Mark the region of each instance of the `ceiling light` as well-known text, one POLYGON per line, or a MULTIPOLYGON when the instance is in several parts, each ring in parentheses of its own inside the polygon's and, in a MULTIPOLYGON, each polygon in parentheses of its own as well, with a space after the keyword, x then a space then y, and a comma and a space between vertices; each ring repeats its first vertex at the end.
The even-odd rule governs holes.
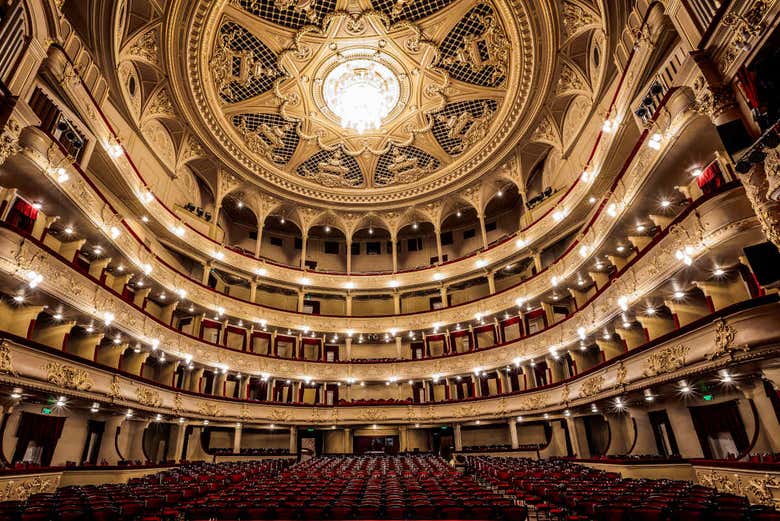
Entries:
POLYGON ((713 271, 713 275, 717 277, 723 276, 725 274, 725 270, 721 268, 717 268, 713 271))
POLYGON ((399 80, 391 70, 377 61, 366 59, 355 59, 345 61, 334 68, 326 77, 323 84, 323 97, 328 108, 339 117, 341 126, 361 134, 368 130, 378 130, 383 120, 397 105, 400 94, 399 80))
POLYGON ((597 201, 596 197, 592 196, 590 198, 589 196, 588 202, 589 204, 593 204, 597 201))
POLYGON ((32 206, 35 210, 39 210, 42 208, 42 204, 39 202, 34 202, 32 205, 32 206))
POLYGON ((677 300, 683 299, 685 297, 685 293, 682 291, 675 291, 673 295, 673 297, 677 300))
POLYGON ((63 183, 68 181, 69 180, 69 176, 65 169, 61 167, 56 170, 57 176, 57 180, 59 183, 63 183))
POLYGON ((74 233, 74 229, 70 226, 66 226, 64 229, 64 233, 67 235, 70 235, 74 233))
POLYGON ((636 226, 636 231, 640 233, 645 231, 645 226, 641 224, 640 224, 636 226))
POLYGON ((671 204, 671 203, 669 200, 665 199, 662 200, 661 200, 660 204, 662 208, 668 208, 671 204))
POLYGON ((141 217, 142 222, 147 223, 149 222, 149 218, 145 215, 141 217))

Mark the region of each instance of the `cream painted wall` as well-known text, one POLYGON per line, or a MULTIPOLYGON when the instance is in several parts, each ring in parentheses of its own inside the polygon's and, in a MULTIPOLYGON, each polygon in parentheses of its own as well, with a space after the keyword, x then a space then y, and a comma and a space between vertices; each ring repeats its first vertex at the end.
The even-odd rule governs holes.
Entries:
MULTIPOLYGON (((395 358, 397 354, 396 342, 392 340, 388 343, 372 344, 364 344, 358 343, 353 339, 351 350, 352 359, 366 359, 389 358, 395 358)), ((408 349, 409 349, 408 345, 404 345, 403 348, 402 355, 407 356, 409 352, 408 349)))
POLYGON ((267 432, 244 430, 241 440, 241 448, 289 448, 290 440, 289 430, 282 430, 273 433, 267 432))
POLYGON ((344 431, 340 429, 328 431, 323 432, 324 454, 337 454, 345 452, 345 438, 344 431))
POLYGON ((421 452, 428 452, 432 450, 431 442, 431 438, 428 431, 424 429, 418 429, 410 427, 407 431, 407 452, 413 452, 416 448, 421 452))
POLYGON ((508 425, 495 424, 488 427, 481 427, 477 429, 466 428, 462 428, 461 434, 463 447, 487 445, 507 445, 511 443, 510 435, 508 425))
POLYGON ((365 298, 354 298, 352 304, 352 314, 356 316, 366 316, 389 315, 394 315, 394 303, 392 297, 388 296, 385 298, 378 296, 372 296, 365 298))
POLYGON ((517 424, 518 441, 519 445, 542 444, 546 442, 544 428, 542 424, 530 425, 525 425, 521 423, 517 424))

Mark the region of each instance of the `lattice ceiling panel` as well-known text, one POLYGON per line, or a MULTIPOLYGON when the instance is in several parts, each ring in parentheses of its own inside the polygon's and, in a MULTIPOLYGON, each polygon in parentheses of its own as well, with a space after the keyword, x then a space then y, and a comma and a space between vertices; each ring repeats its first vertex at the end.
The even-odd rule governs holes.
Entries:
POLYGON ((336 0, 238 0, 237 4, 247 12, 276 24, 297 30, 308 24, 320 25, 324 15, 336 9, 336 0))
POLYGON ((274 114, 238 114, 233 116, 232 123, 243 137, 246 144, 252 151, 264 156, 278 164, 285 164, 290 160, 296 149, 300 140, 293 124, 285 121, 281 116, 274 114))
POLYGON ((510 46, 496 14, 490 5, 481 3, 469 11, 451 31, 440 46, 441 55, 440 66, 448 71, 454 79, 485 87, 497 87, 502 85, 506 79, 510 46))
POLYGON ((227 22, 221 26, 216 50, 212 63, 212 68, 220 95, 223 101, 230 103, 241 101, 257 96, 271 89, 275 80, 282 75, 277 66, 277 57, 263 42, 246 29, 234 22, 227 22))
POLYGON ((331 151, 323 150, 313 155, 299 166, 296 171, 300 176, 317 182, 327 187, 357 187, 364 184, 363 174, 357 160, 338 149, 331 151))
POLYGON ((400 19, 416 21, 431 15, 450 4, 453 0, 413 0, 409 1, 401 0, 373 0, 372 5, 376 10, 384 12, 394 20, 400 19))
POLYGON ((422 177, 431 173, 440 167, 440 162, 435 158, 421 149, 411 146, 395 147, 390 151, 380 156, 374 175, 374 185, 383 186, 397 183, 402 184, 413 182, 422 177))
POLYGON ((442 148, 450 155, 455 156, 463 152, 480 138, 483 129, 497 109, 498 103, 494 100, 471 100, 448 104, 443 110, 432 115, 434 122, 432 130, 434 136, 442 148))

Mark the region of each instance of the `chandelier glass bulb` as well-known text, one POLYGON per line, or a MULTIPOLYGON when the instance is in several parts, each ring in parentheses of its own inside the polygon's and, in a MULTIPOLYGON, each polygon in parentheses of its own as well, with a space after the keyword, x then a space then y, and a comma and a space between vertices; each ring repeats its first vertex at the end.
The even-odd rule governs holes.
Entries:
POLYGON ((398 79, 390 69, 380 63, 370 59, 352 59, 344 62, 335 67, 326 77, 323 87, 323 96, 327 105, 340 119, 341 126, 346 129, 352 129, 360 134, 370 130, 376 130, 380 128, 383 119, 395 108, 400 96, 400 87, 398 79))

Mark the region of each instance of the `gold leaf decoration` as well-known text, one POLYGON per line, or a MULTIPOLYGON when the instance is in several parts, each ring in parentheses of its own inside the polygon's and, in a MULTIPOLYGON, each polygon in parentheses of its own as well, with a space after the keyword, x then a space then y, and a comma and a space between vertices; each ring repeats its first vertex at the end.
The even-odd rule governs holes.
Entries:
POLYGON ((92 388, 93 383, 86 370, 81 368, 55 362, 48 362, 43 368, 47 375, 47 380, 56 385, 63 388, 78 390, 88 390, 92 388))
POLYGON ((679 369, 685 365, 685 357, 689 351, 689 347, 683 344, 678 344, 673 346, 667 347, 651 354, 645 361, 644 366, 643 376, 647 377, 670 372, 679 369))

